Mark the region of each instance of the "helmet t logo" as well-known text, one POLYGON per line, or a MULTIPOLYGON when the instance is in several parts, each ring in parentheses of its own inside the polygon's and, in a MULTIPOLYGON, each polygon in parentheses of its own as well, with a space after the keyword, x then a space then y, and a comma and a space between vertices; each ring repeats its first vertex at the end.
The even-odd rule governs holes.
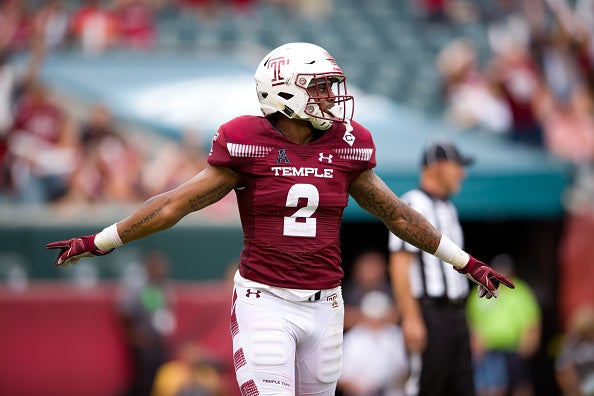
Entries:
POLYGON ((284 83, 284 80, 281 73, 281 66, 289 64, 289 59, 282 57, 277 58, 273 58, 268 61, 267 68, 273 68, 273 77, 271 81, 272 86, 280 85, 284 83))

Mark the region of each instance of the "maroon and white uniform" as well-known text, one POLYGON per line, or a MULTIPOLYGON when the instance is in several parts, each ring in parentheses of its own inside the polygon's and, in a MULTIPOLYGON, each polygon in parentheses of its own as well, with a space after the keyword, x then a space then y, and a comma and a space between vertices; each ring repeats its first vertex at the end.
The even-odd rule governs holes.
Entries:
POLYGON ((352 131, 347 131, 345 124, 336 123, 313 142, 304 146, 295 144, 284 138, 266 118, 254 116, 242 116, 222 125, 214 138, 208 161, 211 165, 230 168, 242 177, 243 185, 236 190, 244 237, 244 246, 241 256, 239 271, 244 278, 278 287, 317 290, 338 287, 343 276, 339 242, 340 225, 344 209, 348 203, 348 192, 351 181, 357 178, 361 172, 375 166, 375 147, 369 131, 356 122, 352 122, 352 131))
MULTIPOLYGON (((340 233, 343 211, 348 204, 350 187, 362 173, 376 166, 375 147, 370 132, 353 120, 354 97, 347 92, 346 77, 333 57, 323 48, 311 43, 296 42, 282 45, 268 53, 260 62, 254 75, 257 96, 264 117, 286 117, 289 121, 279 123, 289 132, 309 121, 312 141, 301 146, 286 138, 267 118, 255 116, 241 116, 222 125, 213 139, 208 161, 211 166, 232 170, 241 179, 235 187, 244 236, 244 244, 234 282, 230 327, 233 338, 233 356, 237 381, 243 396, 290 396, 301 395, 334 396, 341 370, 344 321, 344 305, 341 286, 343 271, 341 267, 340 233)), ((89 254, 105 254, 122 244, 116 223, 97 234, 48 244, 48 248, 62 250, 55 264, 66 266, 89 254)), ((184 197, 195 187, 198 194, 216 193, 216 189, 206 190, 215 181, 229 178, 221 174, 205 172, 206 183, 186 183, 174 197, 184 197)), ((441 256, 463 258, 466 254, 446 238, 446 248, 440 244, 441 256)), ((131 218, 134 222, 145 215, 149 208, 137 212, 131 218)), ((174 210, 166 219, 178 220, 179 210, 174 210)))
POLYGON ((230 168, 242 177, 242 184, 236 191, 244 235, 244 246, 235 280, 231 325, 236 376, 243 396, 291 396, 303 394, 333 396, 340 373, 344 318, 344 306, 340 284, 343 276, 339 240, 340 225, 344 209, 347 205, 350 183, 364 171, 375 166, 375 148, 369 131, 353 121, 349 126, 337 122, 312 143, 305 145, 290 143, 265 117, 241 116, 221 126, 214 139, 208 161, 211 165, 230 168))

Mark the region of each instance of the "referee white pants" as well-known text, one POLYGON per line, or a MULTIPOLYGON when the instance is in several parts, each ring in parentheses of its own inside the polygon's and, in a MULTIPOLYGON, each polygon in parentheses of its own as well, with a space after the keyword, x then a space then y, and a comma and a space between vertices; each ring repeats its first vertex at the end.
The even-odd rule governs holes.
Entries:
POLYGON ((234 289, 231 318, 235 371, 242 396, 262 396, 266 395, 283 396, 307 395, 334 396, 337 383, 340 375, 344 317, 344 304, 340 287, 327 290, 322 290, 317 301, 291 301, 280 297, 264 289, 249 288, 236 285, 234 289))

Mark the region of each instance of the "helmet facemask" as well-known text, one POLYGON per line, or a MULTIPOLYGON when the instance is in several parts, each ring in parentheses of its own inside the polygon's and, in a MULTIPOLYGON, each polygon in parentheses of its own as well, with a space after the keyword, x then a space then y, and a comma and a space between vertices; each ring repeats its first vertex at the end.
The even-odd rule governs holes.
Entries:
POLYGON ((333 121, 344 123, 346 118, 351 119, 353 114, 353 97, 347 95, 346 80, 342 74, 324 73, 326 74, 298 75, 295 80, 295 85, 305 90, 308 95, 307 103, 304 109, 304 113, 315 128, 321 130, 328 130, 331 126, 333 121))

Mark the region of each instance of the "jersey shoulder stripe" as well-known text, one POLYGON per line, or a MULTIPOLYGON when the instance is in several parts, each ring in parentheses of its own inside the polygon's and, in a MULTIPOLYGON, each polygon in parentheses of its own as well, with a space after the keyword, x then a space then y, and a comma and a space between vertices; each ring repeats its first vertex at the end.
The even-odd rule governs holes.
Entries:
POLYGON ((270 153, 273 149, 273 147, 263 146, 259 145, 245 144, 227 142, 227 149, 231 157, 252 158, 264 157, 270 153))
POLYGON ((350 121, 352 128, 349 132, 345 125, 341 125, 341 128, 345 133, 340 146, 334 148, 334 152, 340 159, 357 163, 365 169, 370 169, 376 167, 376 148, 370 131, 354 120, 350 121), (347 138, 348 134, 352 134, 347 138), (347 145, 344 144, 345 141, 347 145))
POLYGON ((337 148, 333 151, 342 159, 347 160, 364 161, 368 161, 371 159, 373 152, 373 148, 337 148))

